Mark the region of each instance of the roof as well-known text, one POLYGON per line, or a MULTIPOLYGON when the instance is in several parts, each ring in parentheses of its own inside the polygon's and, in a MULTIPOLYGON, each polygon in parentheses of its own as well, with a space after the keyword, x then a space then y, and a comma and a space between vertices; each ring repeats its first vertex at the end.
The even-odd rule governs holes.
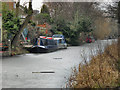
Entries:
POLYGON ((54 39, 51 37, 47 37, 47 39, 54 39))
POLYGON ((55 40, 59 40, 64 38, 52 38, 55 40))

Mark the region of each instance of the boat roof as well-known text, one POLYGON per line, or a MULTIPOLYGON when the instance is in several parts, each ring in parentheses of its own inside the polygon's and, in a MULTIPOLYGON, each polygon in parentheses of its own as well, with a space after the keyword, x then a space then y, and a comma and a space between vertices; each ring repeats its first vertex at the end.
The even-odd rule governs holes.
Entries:
POLYGON ((46 36, 40 36, 40 38, 42 38, 46 39, 46 36))
POLYGON ((62 36, 64 35, 60 34, 54 34, 53 36, 57 35, 62 36))
POLYGON ((51 37, 58 38, 63 38, 65 37, 61 34, 55 34, 51 37))
POLYGON ((51 37, 41 36, 38 38, 47 39, 54 39, 51 37))
POLYGON ((51 37, 47 37, 47 39, 54 39, 51 37))
POLYGON ((64 38, 54 38, 54 40, 59 40, 64 38))

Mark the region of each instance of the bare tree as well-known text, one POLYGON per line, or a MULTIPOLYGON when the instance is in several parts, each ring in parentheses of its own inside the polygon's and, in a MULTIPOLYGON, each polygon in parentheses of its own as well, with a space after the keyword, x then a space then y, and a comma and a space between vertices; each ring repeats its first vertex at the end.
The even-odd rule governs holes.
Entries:
POLYGON ((16 17, 18 17, 19 9, 20 4, 20 0, 18 0, 17 4, 16 5, 16 17))

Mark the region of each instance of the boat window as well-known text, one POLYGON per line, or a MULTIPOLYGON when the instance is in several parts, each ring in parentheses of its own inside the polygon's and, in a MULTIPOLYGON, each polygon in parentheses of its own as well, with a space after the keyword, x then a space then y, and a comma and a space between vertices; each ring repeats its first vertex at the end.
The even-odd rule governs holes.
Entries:
POLYGON ((63 38, 62 40, 62 44, 64 44, 65 43, 63 38))
POLYGON ((55 40, 55 45, 56 45, 60 42, 58 40, 55 40))
POLYGON ((62 43, 62 39, 59 39, 59 43, 62 43))
POLYGON ((51 43, 49 39, 47 41, 49 46, 50 44, 51 46, 51 43))
POLYGON ((54 38, 64 38, 63 35, 53 35, 54 38))
POLYGON ((43 46, 44 45, 42 40, 40 40, 40 45, 43 46))
POLYGON ((57 45, 57 42, 55 42, 55 45, 57 45))
POLYGON ((47 46, 48 44, 47 39, 44 39, 44 46, 47 46))
POLYGON ((48 39, 47 42, 48 40, 48 45, 56 45, 55 41, 53 40, 48 39))
POLYGON ((39 45, 46 46, 47 44, 47 39, 45 39, 41 38, 41 44, 39 45))
POLYGON ((37 45, 37 38, 34 38, 33 41, 33 45, 37 45))

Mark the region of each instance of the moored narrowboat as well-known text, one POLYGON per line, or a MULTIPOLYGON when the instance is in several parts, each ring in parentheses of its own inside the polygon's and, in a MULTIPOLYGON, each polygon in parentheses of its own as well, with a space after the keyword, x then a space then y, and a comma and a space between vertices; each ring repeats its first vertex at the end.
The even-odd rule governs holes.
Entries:
POLYGON ((31 49, 30 52, 35 53, 48 52, 54 51, 58 49, 56 42, 51 38, 53 37, 49 37, 41 36, 40 37, 35 39, 34 44, 31 49))
POLYGON ((67 49, 67 44, 63 35, 61 34, 56 34, 52 36, 53 38, 56 42, 59 49, 67 49))

